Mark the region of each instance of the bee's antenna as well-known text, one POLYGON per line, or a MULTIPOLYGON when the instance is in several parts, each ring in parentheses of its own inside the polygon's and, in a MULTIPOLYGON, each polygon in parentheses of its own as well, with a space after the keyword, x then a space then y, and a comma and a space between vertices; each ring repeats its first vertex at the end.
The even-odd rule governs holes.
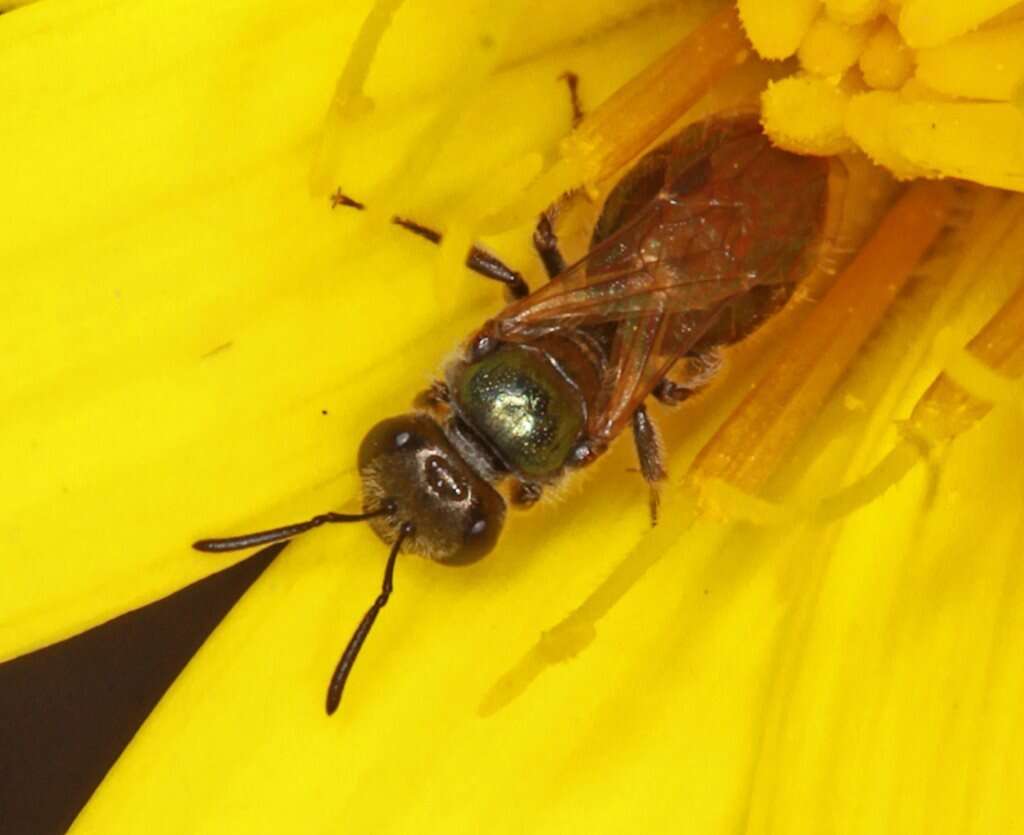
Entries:
POLYGON ((326 701, 326 710, 328 715, 332 715, 338 708, 346 681, 362 646, 380 611, 387 603, 393 588, 393 575, 396 558, 403 542, 415 530, 410 522, 404 522, 399 529, 399 534, 390 551, 385 570, 381 591, 356 628, 335 669, 329 684, 326 701))
POLYGON ((396 507, 393 500, 385 499, 377 509, 361 514, 346 514, 330 512, 317 515, 304 522, 234 537, 198 540, 192 547, 199 551, 212 553, 232 551, 288 539, 324 524, 337 523, 357 522, 394 512, 396 507))

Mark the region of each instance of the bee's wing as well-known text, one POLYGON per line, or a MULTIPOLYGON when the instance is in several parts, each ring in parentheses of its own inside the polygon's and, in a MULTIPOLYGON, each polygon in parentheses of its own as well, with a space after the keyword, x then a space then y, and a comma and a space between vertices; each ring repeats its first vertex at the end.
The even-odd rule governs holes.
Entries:
POLYGON ((548 333, 594 327, 610 354, 601 405, 591 417, 590 433, 609 439, 621 428, 675 361, 697 346, 736 342, 781 304, 817 259, 825 223, 830 164, 825 160, 795 155, 773 148, 754 117, 737 117, 694 126, 640 160, 608 196, 597 227, 598 245, 581 261, 526 298, 510 306, 489 324, 497 338, 525 342, 548 333))
MULTIPOLYGON (((721 217, 732 212, 731 207, 708 207, 705 215, 718 215, 714 223, 710 217, 674 218, 666 223, 661 202, 655 202, 629 223, 556 278, 523 299, 509 305, 495 319, 500 337, 515 341, 569 328, 623 321, 656 314, 686 312, 713 307, 715 303, 745 291, 762 282, 759 277, 737 269, 736 258, 720 235, 722 226, 743 227, 742 219, 721 217), (708 235, 694 234, 693 226, 708 224, 708 235)), ((732 234, 744 235, 742 227, 732 234)))
POLYGON ((654 200, 628 224, 600 244, 582 260, 526 298, 510 305, 491 323, 495 335, 507 341, 528 341, 549 333, 616 323, 607 374, 602 387, 600 406, 591 417, 589 429, 592 436, 610 438, 618 433, 676 360, 688 352, 728 308, 730 302, 766 280, 776 270, 744 271, 733 244, 748 238, 741 208, 717 205, 695 205, 683 216, 678 205, 668 206, 654 200))

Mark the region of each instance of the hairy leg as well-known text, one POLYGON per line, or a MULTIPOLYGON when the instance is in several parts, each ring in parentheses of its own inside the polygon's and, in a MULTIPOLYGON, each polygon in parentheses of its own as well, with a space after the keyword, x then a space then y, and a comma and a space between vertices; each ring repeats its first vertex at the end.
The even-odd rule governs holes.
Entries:
MULTIPOLYGON (((467 255, 465 263, 468 268, 485 277, 503 284, 513 298, 521 298, 529 294, 529 288, 521 274, 507 266, 497 256, 474 244, 467 255)), ((440 244, 443 237, 441 232, 406 218, 395 216, 390 222, 434 244, 440 244)), ((344 194, 339 188, 331 197, 331 208, 348 207, 363 210, 365 205, 344 194)))
POLYGON ((633 414, 632 429, 641 472, 650 489, 650 511, 652 526, 657 524, 659 500, 659 485, 666 479, 667 475, 662 459, 661 445, 656 428, 648 415, 645 407, 641 405, 633 414))
POLYGON ((672 380, 667 377, 661 380, 652 392, 653 396, 665 405, 674 406, 686 400, 708 384, 717 374, 721 367, 721 358, 717 350, 712 349, 702 353, 689 356, 683 358, 683 372, 682 379, 672 380))

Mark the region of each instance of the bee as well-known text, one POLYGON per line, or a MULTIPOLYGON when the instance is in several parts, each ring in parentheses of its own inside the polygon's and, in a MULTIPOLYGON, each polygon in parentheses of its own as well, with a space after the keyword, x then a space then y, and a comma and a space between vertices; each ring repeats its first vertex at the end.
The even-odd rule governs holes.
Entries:
MULTIPOLYGON (((204 552, 230 551, 287 539, 324 524, 365 521, 390 549, 381 591, 356 628, 330 679, 326 702, 328 715, 336 711, 352 666, 392 588, 396 557, 403 549, 448 566, 470 565, 496 546, 509 506, 530 507, 550 488, 599 459, 627 427, 631 428, 642 476, 650 486, 652 524, 657 520, 657 488, 666 476, 659 437, 645 405, 651 397, 670 406, 682 402, 709 383, 719 365, 717 350, 743 340, 783 306, 815 262, 824 234, 828 196, 829 160, 793 154, 771 145, 755 114, 732 114, 693 124, 640 158, 609 192, 592 232, 587 255, 570 266, 562 257, 550 210, 541 216, 532 240, 550 281, 531 293, 522 276, 486 250, 474 246, 465 261, 472 270, 505 285, 512 301, 465 340, 438 380, 415 399, 413 412, 383 420, 369 430, 358 451, 363 514, 324 513, 302 523, 241 536, 197 541, 193 547, 204 552)), ((437 243, 441 234, 406 218, 395 217, 397 225, 437 243)), ((363 208, 339 191, 333 204, 363 208)))

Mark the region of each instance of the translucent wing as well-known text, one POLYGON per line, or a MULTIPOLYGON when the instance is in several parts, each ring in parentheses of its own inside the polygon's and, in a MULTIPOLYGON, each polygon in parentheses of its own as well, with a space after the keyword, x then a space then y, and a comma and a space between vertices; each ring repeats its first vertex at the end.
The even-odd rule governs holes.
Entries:
POLYGON ((694 349, 738 340, 784 302, 807 267, 824 222, 828 166, 823 160, 797 156, 772 147, 755 119, 743 117, 693 127, 642 159, 608 196, 589 255, 528 297, 512 304, 488 324, 488 331, 501 340, 527 342, 550 333, 579 329, 601 330, 607 342, 609 323, 615 323, 608 350, 608 363, 598 411, 589 417, 592 436, 612 438, 677 359, 694 349))
MULTIPOLYGON (((759 283, 756 275, 739 274, 721 241, 709 239, 710 235, 686 235, 685 221, 665 219, 664 206, 656 203, 613 236, 597 245, 584 259, 529 296, 507 307, 495 320, 500 337, 512 340, 532 338, 554 331, 633 319, 639 316, 691 311, 711 307, 718 301, 740 293, 759 283)), ((702 233, 713 229, 707 218, 699 221, 702 233)), ((725 215, 728 210, 710 206, 707 214, 725 215)), ((730 225, 730 220, 722 218, 717 225, 730 225)))

